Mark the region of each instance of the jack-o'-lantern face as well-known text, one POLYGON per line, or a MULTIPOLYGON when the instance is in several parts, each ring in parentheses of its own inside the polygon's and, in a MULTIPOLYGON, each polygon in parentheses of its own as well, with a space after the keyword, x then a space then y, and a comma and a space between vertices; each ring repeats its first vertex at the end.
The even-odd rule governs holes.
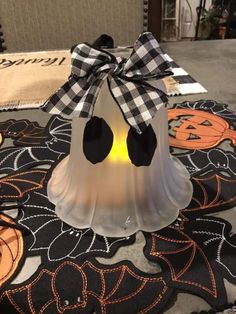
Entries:
POLYGON ((101 162, 106 158, 111 162, 126 163, 130 162, 136 166, 149 166, 152 160, 157 144, 156 136, 150 124, 141 135, 139 134, 131 128, 129 130, 127 135, 121 129, 114 137, 114 135, 111 129, 104 119, 94 116, 87 123, 84 131, 83 144, 83 148, 84 154, 89 161, 94 164, 101 162))
POLYGON ((236 132, 230 129, 228 123, 223 119, 218 116, 214 115, 210 113, 199 110, 185 109, 170 109, 168 112, 168 117, 169 123, 177 120, 180 125, 172 127, 169 142, 171 146, 180 148, 193 149, 204 149, 214 147, 218 144, 225 139, 231 139, 234 146, 236 142, 236 132))

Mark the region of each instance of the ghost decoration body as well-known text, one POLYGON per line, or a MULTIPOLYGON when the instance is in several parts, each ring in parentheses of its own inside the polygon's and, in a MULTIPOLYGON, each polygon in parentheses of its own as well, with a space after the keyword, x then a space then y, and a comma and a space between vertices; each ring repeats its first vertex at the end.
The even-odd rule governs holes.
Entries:
MULTIPOLYGON (((169 150, 167 109, 164 103, 159 104, 155 109, 157 113, 149 126, 149 130, 146 134, 151 148, 149 152, 145 151, 145 141, 143 141, 143 153, 152 156, 141 165, 135 155, 135 149, 131 149, 136 137, 132 132, 129 125, 122 114, 120 109, 115 100, 114 93, 111 95, 110 85, 104 81, 99 92, 92 114, 93 118, 97 116, 97 121, 105 121, 103 126, 107 131, 107 140, 100 143, 108 143, 106 148, 100 147, 104 155, 99 161, 93 160, 93 156, 89 154, 86 145, 93 146, 93 133, 86 137, 88 127, 92 115, 82 118, 75 115, 72 120, 72 137, 70 154, 56 166, 48 183, 48 196, 50 201, 55 204, 55 211, 60 218, 71 226, 78 228, 86 228, 91 227, 97 234, 114 237, 128 236, 139 230, 151 232, 163 228, 171 223, 177 218, 179 209, 186 207, 190 202, 192 195, 192 186, 189 175, 182 163, 170 155, 169 150)), ((112 73, 108 72, 107 77, 111 79, 112 73)), ((95 144, 97 151, 100 145, 95 144)), ((94 151, 95 157, 98 152, 94 151)))

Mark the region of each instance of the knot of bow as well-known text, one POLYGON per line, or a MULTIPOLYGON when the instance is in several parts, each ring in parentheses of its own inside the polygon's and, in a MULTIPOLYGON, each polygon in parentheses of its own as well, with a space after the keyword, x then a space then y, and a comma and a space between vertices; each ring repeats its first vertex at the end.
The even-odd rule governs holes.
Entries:
POLYGON ((97 49, 87 44, 80 44, 76 46, 72 53, 72 63, 71 74, 67 82, 43 104, 42 109, 53 114, 58 114, 70 118, 75 116, 80 117, 92 117, 94 108, 97 97, 103 83, 107 78, 111 94, 116 101, 129 125, 140 133, 147 127, 161 106, 167 104, 168 99, 163 90, 156 88, 154 82, 172 74, 170 65, 166 59, 158 43, 151 33, 146 32, 141 34, 135 43, 130 57, 126 59, 120 57, 116 57, 107 51, 97 49))

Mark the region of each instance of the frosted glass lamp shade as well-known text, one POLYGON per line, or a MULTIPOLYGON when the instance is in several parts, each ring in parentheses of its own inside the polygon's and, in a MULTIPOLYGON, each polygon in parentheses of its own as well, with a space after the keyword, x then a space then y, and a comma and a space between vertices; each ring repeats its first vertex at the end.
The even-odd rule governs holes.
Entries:
POLYGON ((101 162, 93 164, 86 158, 83 148, 83 142, 84 130, 88 119, 82 118, 73 118, 72 125, 72 138, 70 154, 57 165, 53 172, 48 184, 48 192, 49 200, 55 204, 56 214, 65 222, 77 228, 84 228, 91 227, 97 234, 114 237, 128 236, 139 230, 151 232, 163 228, 171 223, 177 218, 179 210, 187 206, 192 198, 192 186, 189 175, 182 163, 170 155, 169 150, 168 127, 167 109, 162 105, 151 124, 156 136, 157 145, 150 165, 138 167, 131 163, 126 148, 126 140, 130 128, 124 119, 116 103, 110 93, 106 82, 104 83, 97 99, 94 112, 94 116, 103 118, 112 130, 113 136, 113 144, 112 149, 106 158, 101 162))

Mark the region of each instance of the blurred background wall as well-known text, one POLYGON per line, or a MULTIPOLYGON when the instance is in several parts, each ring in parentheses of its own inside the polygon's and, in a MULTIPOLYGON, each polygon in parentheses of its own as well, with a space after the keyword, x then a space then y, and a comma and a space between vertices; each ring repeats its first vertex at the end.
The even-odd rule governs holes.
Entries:
POLYGON ((73 44, 85 41, 91 43, 99 36, 104 33, 108 34, 114 38, 115 45, 124 46, 133 44, 137 37, 143 30, 143 0, 42 0, 0 0, 0 22, 4 36, 5 43, 7 47, 7 52, 20 51, 29 51, 59 49, 70 48, 73 44))

